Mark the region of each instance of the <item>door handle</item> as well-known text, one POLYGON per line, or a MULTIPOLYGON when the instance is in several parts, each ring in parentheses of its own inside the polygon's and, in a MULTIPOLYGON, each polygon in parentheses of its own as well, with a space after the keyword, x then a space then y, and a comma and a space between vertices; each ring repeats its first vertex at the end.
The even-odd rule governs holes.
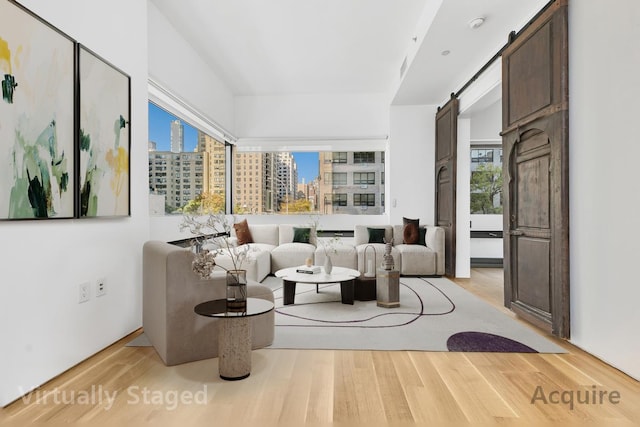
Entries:
POLYGON ((511 230, 509 234, 513 236, 520 236, 524 235, 524 232, 519 230, 513 230, 512 232, 511 230))

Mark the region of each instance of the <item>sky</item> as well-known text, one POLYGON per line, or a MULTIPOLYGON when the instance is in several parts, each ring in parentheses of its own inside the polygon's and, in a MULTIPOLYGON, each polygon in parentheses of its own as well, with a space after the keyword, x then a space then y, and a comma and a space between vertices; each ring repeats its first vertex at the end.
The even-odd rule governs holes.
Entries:
MULTIPOLYGON (((157 151, 170 151, 170 123, 177 118, 149 101, 149 140, 155 142, 157 151)), ((291 152, 298 167, 298 179, 300 183, 304 179, 304 183, 309 183, 318 176, 319 164, 319 157, 317 152, 291 152)), ((184 128, 184 151, 193 151, 197 144, 197 130, 183 120, 182 121, 184 128)))

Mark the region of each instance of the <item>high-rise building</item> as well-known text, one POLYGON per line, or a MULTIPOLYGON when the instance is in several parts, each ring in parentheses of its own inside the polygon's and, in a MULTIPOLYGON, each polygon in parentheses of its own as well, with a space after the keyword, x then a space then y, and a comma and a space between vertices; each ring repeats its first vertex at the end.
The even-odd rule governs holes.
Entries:
POLYGON ((320 211, 324 214, 340 213, 345 214, 384 214, 384 152, 368 151, 370 152, 321 152, 319 156, 319 170, 320 178, 319 193, 320 211))
POLYGON ((197 152, 208 152, 208 174, 205 178, 208 182, 209 192, 224 195, 226 189, 225 185, 226 165, 226 150, 225 143, 221 142, 201 131, 198 131, 198 139, 197 152))
POLYGON ((149 185, 151 193, 165 196, 165 205, 172 210, 182 207, 201 193, 209 191, 208 180, 204 179, 208 175, 209 153, 205 152, 183 153, 176 153, 165 151, 149 151, 149 185))
POLYGON ((297 166, 292 154, 289 152, 281 152, 275 153, 277 168, 277 174, 278 178, 277 183, 277 191, 278 201, 282 202, 286 200, 293 201, 296 197, 297 175, 297 166))
POLYGON ((184 126, 180 120, 176 119, 171 122, 170 133, 170 148, 171 152, 176 153, 181 153, 184 149, 184 126))

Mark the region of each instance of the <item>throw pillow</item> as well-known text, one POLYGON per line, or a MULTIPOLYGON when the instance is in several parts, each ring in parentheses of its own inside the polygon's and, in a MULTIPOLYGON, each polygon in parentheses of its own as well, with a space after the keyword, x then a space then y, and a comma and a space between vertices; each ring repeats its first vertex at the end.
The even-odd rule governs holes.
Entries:
POLYGON ((367 229, 369 233, 369 239, 368 243, 384 243, 385 233, 385 229, 375 228, 370 228, 368 227, 367 229))
POLYGON ((420 235, 419 234, 419 219, 409 219, 403 217, 403 226, 404 224, 403 233, 403 243, 408 244, 418 244, 420 235))
POLYGON ((244 220, 233 225, 238 241, 238 245, 241 245, 249 243, 253 243, 252 235, 251 235, 248 224, 246 218, 244 220))
POLYGON ((419 230, 419 237, 418 244, 420 245, 427 246, 426 243, 426 231, 427 231, 426 227, 421 227, 419 230))
POLYGON ((295 243, 310 243, 310 235, 311 229, 309 228, 299 228, 295 227, 293 228, 294 232, 293 241, 295 243))

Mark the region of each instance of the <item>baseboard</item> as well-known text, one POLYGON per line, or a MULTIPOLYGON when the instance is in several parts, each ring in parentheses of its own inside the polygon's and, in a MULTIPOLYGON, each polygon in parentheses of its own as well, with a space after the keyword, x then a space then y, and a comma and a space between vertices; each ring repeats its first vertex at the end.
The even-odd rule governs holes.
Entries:
POLYGON ((503 258, 471 258, 470 262, 471 268, 503 268, 503 258))

